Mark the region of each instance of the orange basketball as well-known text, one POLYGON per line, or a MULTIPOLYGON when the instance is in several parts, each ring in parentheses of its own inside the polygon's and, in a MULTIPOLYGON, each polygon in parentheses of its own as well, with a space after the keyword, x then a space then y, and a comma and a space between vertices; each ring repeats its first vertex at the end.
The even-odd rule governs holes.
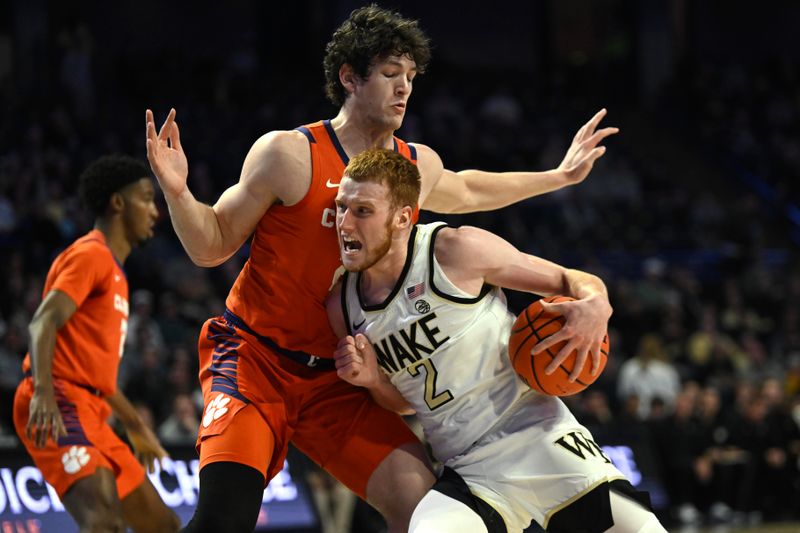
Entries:
MULTIPOLYGON (((545 374, 545 368, 568 341, 563 341, 536 355, 531 355, 531 348, 540 341, 559 331, 565 323, 565 318, 559 314, 545 312, 538 300, 527 307, 518 317, 513 325, 509 342, 509 356, 518 375, 532 388, 544 394, 556 396, 568 396, 582 391, 598 378, 605 367, 609 351, 608 335, 606 333, 601 346, 601 359, 600 372, 595 376, 591 376, 591 353, 575 383, 568 380, 572 370, 578 353, 574 350, 567 359, 550 375, 545 374)), ((567 296, 551 296, 542 301, 556 303, 575 299, 567 296)))

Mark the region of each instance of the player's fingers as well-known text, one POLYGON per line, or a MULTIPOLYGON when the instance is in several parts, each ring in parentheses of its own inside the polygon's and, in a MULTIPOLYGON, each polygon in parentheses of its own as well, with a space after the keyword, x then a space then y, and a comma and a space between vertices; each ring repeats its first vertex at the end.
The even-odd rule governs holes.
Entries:
POLYGON ((167 117, 158 134, 158 141, 166 142, 170 134, 174 120, 175 114, 175 110, 171 109, 167 117))
POLYGON ((41 422, 37 428, 37 435, 36 439, 38 447, 44 447, 49 436, 50 428, 49 418, 47 416, 41 420, 41 422))
POLYGON ((339 358, 336 358, 334 363, 336 368, 342 368, 349 365, 360 365, 363 361, 361 357, 357 354, 353 353, 354 354, 348 354, 339 358))
POLYGON ((590 120, 588 124, 587 132, 589 135, 593 134, 597 126, 606 114, 607 110, 603 108, 594 115, 590 120))
POLYGON ((545 374, 552 374, 570 355, 577 345, 577 342, 573 339, 565 344, 551 361, 545 368, 545 374))
POLYGON ((587 162, 591 164, 595 164, 593 163, 602 156, 603 156, 606 150, 606 146, 598 146, 592 150, 584 160, 584 163, 587 162))
POLYGON ((355 346, 351 345, 346 345, 336 349, 333 355, 335 360, 343 358, 357 353, 355 346))
POLYGON ((592 366, 591 373, 592 377, 596 377, 600 371, 601 361, 601 343, 598 341, 593 343, 590 349, 590 352, 592 360, 592 366))
POLYGON ((587 357, 589 352, 588 347, 583 347, 578 350, 574 366, 572 371, 569 377, 569 382, 574 382, 580 375, 586 362, 587 357))
POLYGON ((349 335, 344 337, 343 337, 339 340, 337 344, 337 348, 339 348, 350 345, 354 346, 355 345, 355 341, 353 337, 349 335))
POLYGON ((565 333, 563 328, 556 333, 543 339, 533 346, 531 350, 531 354, 534 355, 541 353, 547 350, 556 344, 567 339, 568 335, 565 333))
POLYGON ((576 133, 573 139, 573 142, 576 143, 581 142, 584 137, 587 124, 584 124, 576 133))
POLYGON ((172 131, 170 138, 171 143, 173 147, 178 150, 181 150, 180 136, 178 123, 174 121, 172 131))
POLYGON ((356 342, 356 347, 361 351, 365 353, 369 353, 373 349, 371 344, 365 335, 360 333, 355 336, 356 342))
POLYGON ((53 415, 52 433, 54 442, 58 442, 59 438, 67 435, 67 432, 60 414, 57 413, 53 415))
POLYGON ((610 127, 599 130, 589 137, 583 141, 582 145, 586 148, 593 148, 600 142, 607 137, 614 134, 618 133, 619 129, 615 127, 610 127))

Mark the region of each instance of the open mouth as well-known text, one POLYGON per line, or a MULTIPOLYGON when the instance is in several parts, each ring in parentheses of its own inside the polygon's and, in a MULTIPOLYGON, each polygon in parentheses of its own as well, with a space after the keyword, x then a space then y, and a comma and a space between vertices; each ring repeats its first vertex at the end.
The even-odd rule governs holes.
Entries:
POLYGON ((357 240, 342 236, 342 240, 343 246, 343 251, 346 253, 354 253, 358 251, 362 248, 362 244, 357 240))

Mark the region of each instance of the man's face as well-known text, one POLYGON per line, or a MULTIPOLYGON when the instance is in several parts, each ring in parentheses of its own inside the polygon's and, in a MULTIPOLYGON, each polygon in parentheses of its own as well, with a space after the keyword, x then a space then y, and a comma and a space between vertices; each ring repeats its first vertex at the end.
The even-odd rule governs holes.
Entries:
POLYGON ((366 182, 358 183, 346 176, 341 181, 336 200, 337 216, 336 220, 337 232, 343 266, 350 272, 363 271, 373 266, 389 252, 393 235, 393 223, 395 212, 390 205, 388 187, 382 183, 366 182))
POLYGON ((123 218, 128 241, 133 245, 137 245, 152 237, 154 233, 153 229, 158 217, 158 210, 154 202, 155 191, 152 181, 149 177, 144 177, 139 180, 123 188, 120 192, 124 200, 123 218))
POLYGON ((413 80, 417 72, 415 62, 406 56, 390 56, 384 60, 376 61, 372 66, 367 79, 357 79, 355 90, 351 96, 357 109, 369 122, 394 131, 400 128, 406 109, 407 103, 412 91, 413 80))

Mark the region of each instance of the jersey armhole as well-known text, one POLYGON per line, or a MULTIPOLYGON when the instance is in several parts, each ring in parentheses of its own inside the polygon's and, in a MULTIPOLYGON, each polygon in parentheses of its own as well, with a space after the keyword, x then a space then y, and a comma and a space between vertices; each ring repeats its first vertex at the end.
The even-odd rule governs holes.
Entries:
MULTIPOLYGON (((463 304, 474 304, 482 300, 495 287, 484 282, 479 293, 476 297, 466 297, 449 294, 441 290, 435 283, 435 241, 438 234, 441 229, 453 227, 446 224, 443 224, 433 229, 430 238, 428 256, 429 283, 432 291, 439 297, 452 302, 463 304)), ((446 277, 442 268, 442 275, 446 277)))

